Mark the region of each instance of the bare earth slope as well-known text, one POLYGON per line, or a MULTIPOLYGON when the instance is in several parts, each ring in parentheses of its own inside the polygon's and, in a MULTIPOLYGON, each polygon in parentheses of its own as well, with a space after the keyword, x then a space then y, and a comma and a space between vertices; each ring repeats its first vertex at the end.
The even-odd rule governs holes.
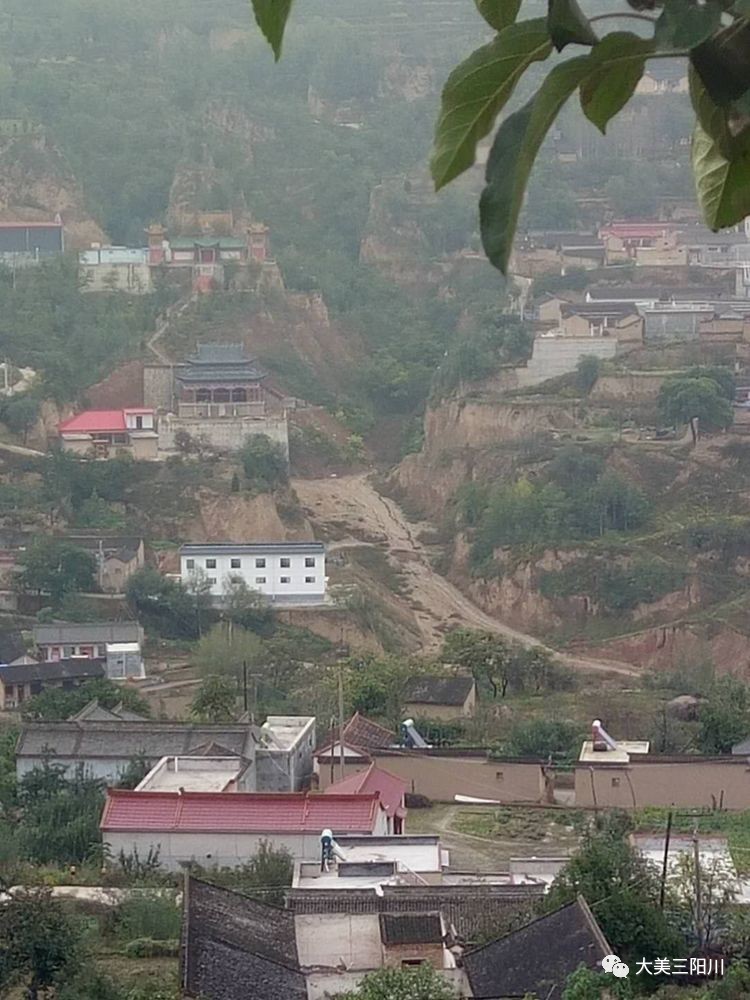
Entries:
MULTIPOLYGON (((439 649, 447 631, 459 626, 490 630, 525 645, 545 645, 531 636, 513 629, 482 611, 454 586, 432 568, 422 545, 398 505, 377 493, 366 473, 336 478, 295 480, 293 485, 306 514, 324 535, 327 527, 352 532, 352 540, 332 544, 331 548, 361 545, 362 536, 371 539, 385 550, 390 560, 405 575, 410 594, 409 599, 422 635, 424 653, 434 653, 439 649)), ((577 670, 593 670, 635 676, 639 671, 631 665, 619 661, 594 659, 560 653, 561 660, 577 670)))

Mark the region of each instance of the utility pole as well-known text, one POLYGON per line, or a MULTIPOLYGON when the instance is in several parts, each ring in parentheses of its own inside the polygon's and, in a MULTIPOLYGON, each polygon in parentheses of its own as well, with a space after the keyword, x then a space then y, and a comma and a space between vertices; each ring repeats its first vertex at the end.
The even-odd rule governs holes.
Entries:
POLYGON ((664 910, 666 878, 667 876, 668 861, 673 815, 672 810, 669 810, 667 820, 661 880, 660 893, 660 909, 664 910))
POLYGON ((339 723, 340 777, 342 781, 345 776, 345 757, 343 736, 344 732, 344 704, 343 681, 343 669, 341 664, 339 664, 338 673, 338 701, 339 723))
POLYGON ((243 709, 246 714, 248 710, 248 697, 247 674, 247 661, 243 659, 243 709))
POLYGON ((700 854, 698 832, 696 827, 693 834, 693 848, 695 872, 696 919, 696 929, 698 940, 698 946, 701 953, 704 949, 704 936, 701 881, 700 854))

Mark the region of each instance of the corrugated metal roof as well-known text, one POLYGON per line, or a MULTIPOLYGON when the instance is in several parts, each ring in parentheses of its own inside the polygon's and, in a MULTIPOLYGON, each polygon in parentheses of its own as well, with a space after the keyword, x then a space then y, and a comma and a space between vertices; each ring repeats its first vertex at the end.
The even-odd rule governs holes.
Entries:
POLYGON ((96 431, 111 432, 126 431, 124 410, 88 410, 60 423, 58 429, 60 433, 69 432, 89 432, 96 431))
POLYGON ((279 833, 283 832, 314 833, 330 828, 334 833, 359 832, 373 832, 380 807, 378 795, 331 795, 300 793, 288 793, 138 792, 109 788, 100 826, 103 831, 199 832, 212 833, 279 833))

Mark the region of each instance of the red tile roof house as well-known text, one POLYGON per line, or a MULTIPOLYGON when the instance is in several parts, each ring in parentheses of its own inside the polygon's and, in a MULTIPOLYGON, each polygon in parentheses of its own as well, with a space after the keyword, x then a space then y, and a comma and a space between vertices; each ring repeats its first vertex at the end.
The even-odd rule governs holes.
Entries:
POLYGON ((156 431, 154 409, 134 407, 115 410, 92 410, 84 411, 58 425, 58 431, 64 451, 84 456, 92 455, 103 459, 114 457, 117 452, 124 451, 136 459, 153 460, 158 457, 158 435, 156 431))
POLYGON ((277 848, 286 847, 295 860, 319 861, 321 849, 320 839, 323 829, 331 829, 334 835, 384 836, 388 834, 388 814, 378 794, 336 794, 326 795, 310 793, 141 792, 109 788, 100 825, 104 842, 114 858, 136 852, 143 859, 151 849, 158 850, 160 863, 167 869, 176 870, 191 862, 207 867, 233 867, 243 864, 256 852, 261 841, 268 840, 277 848))
POLYGON ((366 770, 351 775, 329 785, 325 790, 325 794, 330 795, 335 794, 378 795, 387 815, 388 827, 388 834, 403 834, 406 814, 405 795, 408 789, 407 781, 379 767, 373 762, 366 770))

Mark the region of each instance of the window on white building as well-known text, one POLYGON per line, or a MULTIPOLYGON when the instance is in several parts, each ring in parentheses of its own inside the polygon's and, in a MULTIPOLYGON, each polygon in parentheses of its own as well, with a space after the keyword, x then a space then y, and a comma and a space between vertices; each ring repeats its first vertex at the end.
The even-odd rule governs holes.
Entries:
POLYGON ((195 567, 195 561, 193 558, 190 558, 186 559, 186 568, 189 570, 193 570, 195 567))
POLYGON ((233 569, 237 569, 241 568, 241 558, 231 558, 230 563, 230 567, 233 569))
POLYGON ((264 558, 256 558, 255 563, 256 568, 265 568, 266 566, 266 559, 264 558))
POLYGON ((310 584, 314 584, 316 578, 313 576, 306 576, 305 579, 305 583, 310 584))
POLYGON ((213 577, 208 577, 207 580, 209 585, 216 585, 217 581, 217 578, 213 577))
POLYGON ((311 568, 315 567, 316 563, 315 557, 305 557, 305 568, 311 568))
POLYGON ((267 582, 267 578, 264 576, 260 577, 256 577, 255 579, 255 583, 258 584, 264 584, 267 582))
POLYGON ((206 559, 206 569, 215 569, 217 565, 217 562, 215 558, 206 559))
POLYGON ((291 578, 287 576, 284 576, 280 577, 280 583, 283 584, 287 584, 291 583, 291 578))
POLYGON ((283 568, 289 568, 291 564, 290 562, 290 558, 286 557, 282 557, 280 560, 280 566, 283 568))

